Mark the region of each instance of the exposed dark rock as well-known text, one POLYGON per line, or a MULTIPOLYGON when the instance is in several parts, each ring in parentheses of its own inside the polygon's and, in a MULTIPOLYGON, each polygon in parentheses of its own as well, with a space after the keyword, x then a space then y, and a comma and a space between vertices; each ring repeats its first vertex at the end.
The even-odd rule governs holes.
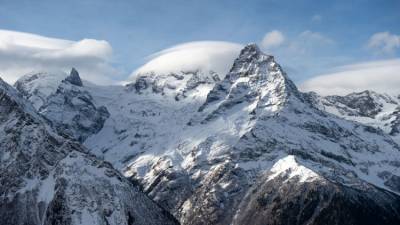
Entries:
POLYGON ((257 225, 288 224, 341 224, 364 225, 385 224, 387 225, 400 223, 399 213, 400 211, 400 197, 385 191, 374 188, 370 188, 363 191, 344 186, 339 184, 335 184, 325 180, 319 180, 312 182, 302 183, 298 183, 296 179, 284 182, 277 179, 265 182, 261 181, 251 189, 243 200, 239 208, 240 212, 234 220, 232 224, 252 224, 257 225))
POLYGON ((69 82, 71 84, 82 87, 83 85, 80 77, 78 71, 74 68, 72 68, 69 76, 65 78, 65 81, 69 82))

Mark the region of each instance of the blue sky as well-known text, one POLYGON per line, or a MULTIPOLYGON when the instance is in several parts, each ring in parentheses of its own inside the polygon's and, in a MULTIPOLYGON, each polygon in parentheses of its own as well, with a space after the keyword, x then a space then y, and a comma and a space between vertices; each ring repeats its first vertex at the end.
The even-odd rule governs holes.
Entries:
POLYGON ((400 35, 400 0, 370 1, 365 0, 345 1, 310 1, 306 0, 292 1, 187 1, 139 1, 73 0, 69 1, 41 0, 35 1, 25 0, 0 0, 0 29, 24 32, 50 37, 77 41, 86 38, 105 40, 113 47, 112 64, 120 71, 119 75, 121 79, 147 61, 147 56, 169 47, 186 42, 208 40, 224 41, 245 44, 251 42, 261 43, 267 33, 275 30, 283 35, 284 42, 264 49, 266 51, 277 56, 279 62, 285 66, 295 81, 302 81, 328 71, 338 66, 360 62, 396 58, 400 55, 399 48, 396 44, 387 51, 381 51, 368 47, 368 43, 374 33, 388 32, 389 37, 400 35))

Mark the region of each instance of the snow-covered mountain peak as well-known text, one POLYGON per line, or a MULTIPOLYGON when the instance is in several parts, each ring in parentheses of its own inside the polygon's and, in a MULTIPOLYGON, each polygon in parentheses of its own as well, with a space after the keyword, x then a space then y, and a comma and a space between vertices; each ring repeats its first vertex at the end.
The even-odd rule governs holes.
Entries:
POLYGON ((251 87, 258 89, 264 89, 266 88, 275 89, 275 91, 297 91, 297 89, 293 82, 288 78, 286 74, 282 69, 280 65, 276 62, 273 56, 263 53, 256 44, 249 44, 244 47, 238 57, 235 61, 233 66, 228 75, 228 78, 233 82, 240 82, 244 80, 248 82, 251 87))
POLYGON ((262 54, 261 50, 260 49, 256 43, 250 43, 246 45, 241 49, 241 50, 239 54, 240 55, 242 56, 247 54, 248 55, 258 54, 262 54))
POLYGON ((289 100, 290 96, 296 96, 296 99, 302 101, 301 95, 292 81, 287 76, 279 64, 275 62, 274 57, 263 53, 256 44, 249 44, 244 47, 235 61, 230 71, 222 82, 218 83, 208 95, 205 104, 201 107, 199 111, 206 111, 219 113, 238 104, 245 103, 247 111, 255 113, 261 109, 269 114, 277 111, 283 107, 289 100))
POLYGON ((258 70, 261 70, 265 68, 259 68, 259 66, 264 65, 264 66, 274 61, 273 56, 267 55, 262 52, 256 44, 247 44, 241 51, 239 55, 235 60, 233 65, 228 75, 232 81, 238 78, 234 75, 239 75, 242 77, 249 77, 258 73, 258 70))

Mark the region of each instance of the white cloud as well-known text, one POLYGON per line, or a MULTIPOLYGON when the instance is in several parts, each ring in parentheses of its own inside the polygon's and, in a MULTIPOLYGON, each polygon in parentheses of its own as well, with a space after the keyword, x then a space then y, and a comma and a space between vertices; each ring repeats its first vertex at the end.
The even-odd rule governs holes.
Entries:
POLYGON ((322 20, 322 16, 318 14, 316 14, 312 16, 311 21, 315 23, 320 23, 322 20))
POLYGON ((300 33, 299 38, 300 39, 303 41, 312 42, 317 42, 323 44, 333 44, 334 42, 333 40, 329 38, 318 32, 314 32, 309 30, 307 30, 300 33))
MULTIPOLYGON (((338 61, 343 61, 343 57, 337 57, 333 58, 331 54, 335 49, 335 41, 321 33, 309 30, 305 30, 293 35, 282 34, 286 40, 277 47, 270 49, 262 48, 268 54, 274 55, 280 64, 285 68, 290 70, 290 74, 294 77, 308 76, 315 73, 313 71, 322 71, 321 68, 325 69, 328 66, 335 64, 337 65, 338 61)), ((261 42, 259 46, 263 46, 261 42)))
POLYGON ((285 39, 283 33, 277 30, 273 30, 273 31, 266 33, 263 38, 261 42, 261 47, 265 49, 268 49, 278 47, 284 43, 285 39))
POLYGON ((332 46, 334 43, 334 41, 328 37, 318 32, 311 31, 309 30, 305 30, 299 34, 289 42, 285 50, 288 54, 292 55, 292 57, 296 57, 301 56, 307 54, 314 54, 321 55, 321 49, 332 46))
POLYGON ((371 36, 367 44, 367 48, 368 48, 374 51, 379 54, 393 54, 399 47, 400 49, 400 35, 390 34, 392 33, 386 32, 379 32, 381 33, 376 33, 371 36))
POLYGON ((221 76, 225 76, 232 65, 234 60, 238 55, 242 47, 240 44, 228 42, 212 41, 199 41, 197 42, 191 42, 180 44, 156 53, 150 56, 151 60, 131 74, 131 78, 140 73, 152 72, 161 73, 168 73, 173 72, 197 70, 197 69, 206 71, 211 70, 215 71, 221 76))
POLYGON ((332 39, 318 32, 306 30, 292 37, 287 37, 281 32, 277 30, 266 33, 260 44, 262 48, 270 54, 283 55, 287 58, 291 58, 304 57, 305 54, 316 53, 321 54, 321 48, 330 47, 335 43, 332 39))
POLYGON ((332 95, 337 94, 342 95, 357 91, 372 90, 379 92, 393 94, 400 94, 400 58, 396 58, 396 59, 377 61, 368 62, 344 66, 336 69, 336 71, 329 74, 320 75, 309 80, 300 85, 300 89, 304 91, 314 91, 322 95, 332 95))
POLYGON ((68 71, 73 67, 77 68, 80 73, 82 78, 97 83, 111 83, 112 77, 117 71, 110 65, 109 61, 112 54, 112 49, 108 42, 102 40, 86 39, 78 41, 73 41, 46 37, 34 34, 4 30, 0 30, 0 77, 11 83, 15 82, 19 77, 32 71, 40 71, 59 70, 68 71))

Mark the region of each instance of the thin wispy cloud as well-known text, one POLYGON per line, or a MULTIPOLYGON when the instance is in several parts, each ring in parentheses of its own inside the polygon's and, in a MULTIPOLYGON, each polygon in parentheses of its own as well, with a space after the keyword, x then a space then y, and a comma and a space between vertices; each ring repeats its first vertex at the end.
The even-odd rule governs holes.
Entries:
POLYGON ((325 44, 333 44, 334 42, 332 39, 318 32, 314 32, 309 30, 307 30, 300 33, 299 38, 307 41, 311 41, 320 43, 325 44))
POLYGON ((295 54, 294 56, 309 54, 312 54, 316 52, 320 53, 319 52, 326 47, 328 47, 334 44, 334 41, 330 38, 318 32, 307 30, 305 30, 293 38, 285 50, 291 54, 295 54))
POLYGON ((311 21, 315 23, 320 23, 322 20, 322 16, 318 14, 316 14, 312 16, 311 21))

